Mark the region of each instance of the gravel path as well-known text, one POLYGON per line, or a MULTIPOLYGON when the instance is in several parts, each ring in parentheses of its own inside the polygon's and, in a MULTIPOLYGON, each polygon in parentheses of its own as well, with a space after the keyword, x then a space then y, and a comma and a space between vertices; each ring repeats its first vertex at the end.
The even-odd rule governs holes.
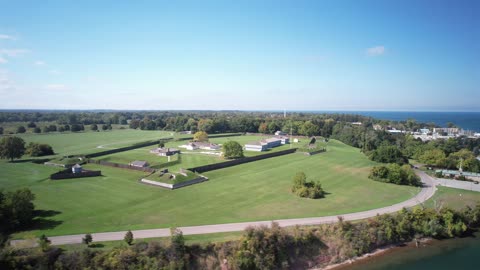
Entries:
MULTIPOLYGON (((184 235, 205 234, 212 233, 241 231, 249 226, 270 225, 272 221, 277 222, 281 227, 299 225, 312 225, 338 222, 338 216, 342 216, 346 220, 358 220, 376 216, 378 214, 394 213, 404 208, 408 208, 420 204, 424 202, 434 195, 436 188, 436 184, 433 178, 421 171, 416 170, 417 175, 420 176, 424 185, 419 193, 410 199, 400 203, 385 207, 371 210, 341 215, 308 218, 288 219, 238 223, 220 224, 197 226, 179 227, 184 235)), ((132 232, 135 239, 162 237, 170 236, 170 228, 164 228, 162 229, 136 230, 132 232)), ((53 245, 77 244, 82 242, 83 234, 75 235, 55 236, 49 237, 53 245)), ((115 232, 92 233, 94 242, 106 241, 123 240, 126 231, 115 232)), ((12 240, 10 245, 17 246, 24 246, 33 241, 25 240, 12 240)))

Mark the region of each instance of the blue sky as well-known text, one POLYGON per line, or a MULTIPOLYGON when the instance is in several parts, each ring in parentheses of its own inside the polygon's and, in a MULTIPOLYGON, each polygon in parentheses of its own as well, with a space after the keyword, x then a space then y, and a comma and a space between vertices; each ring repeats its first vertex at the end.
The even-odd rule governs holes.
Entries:
POLYGON ((169 109, 310 110, 406 110, 429 111, 480 111, 480 1, 395 1, 262 1, 0 1, 0 108, 63 109, 169 109))

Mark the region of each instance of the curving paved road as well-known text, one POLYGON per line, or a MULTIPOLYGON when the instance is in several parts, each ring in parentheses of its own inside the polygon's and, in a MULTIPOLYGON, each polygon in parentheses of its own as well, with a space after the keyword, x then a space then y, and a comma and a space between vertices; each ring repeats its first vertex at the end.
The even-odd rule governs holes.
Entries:
MULTIPOLYGON (((436 184, 433 179, 422 171, 416 170, 417 175, 421 178, 423 185, 420 192, 415 196, 408 200, 397 204, 381 208, 360 212, 332 216, 305 218, 291 219, 273 220, 278 223, 281 227, 299 225, 313 225, 329 223, 333 223, 338 221, 338 216, 342 216, 346 220, 358 220, 376 216, 378 214, 394 213, 404 208, 409 208, 424 202, 434 195, 436 188, 436 184)), ((235 223, 198 226, 180 227, 178 228, 186 235, 203 234, 225 232, 241 231, 249 226, 270 225, 272 221, 266 221, 235 223)), ((162 229, 138 230, 132 231, 135 239, 162 237, 166 237, 170 236, 170 228, 162 229)), ((82 242, 83 234, 79 235, 75 235, 55 236, 49 237, 53 245, 77 244, 82 242)), ((115 232, 92 233, 92 237, 95 242, 106 241, 123 240, 126 231, 115 232)), ((25 240, 12 240, 10 245, 17 246, 22 246, 36 244, 31 241, 25 240)))

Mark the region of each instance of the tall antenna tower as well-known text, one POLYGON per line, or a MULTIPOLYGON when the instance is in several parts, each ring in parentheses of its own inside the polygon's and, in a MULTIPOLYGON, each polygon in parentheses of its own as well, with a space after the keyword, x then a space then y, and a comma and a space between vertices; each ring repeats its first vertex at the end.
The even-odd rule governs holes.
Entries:
POLYGON ((284 109, 284 118, 286 118, 286 109, 284 109))

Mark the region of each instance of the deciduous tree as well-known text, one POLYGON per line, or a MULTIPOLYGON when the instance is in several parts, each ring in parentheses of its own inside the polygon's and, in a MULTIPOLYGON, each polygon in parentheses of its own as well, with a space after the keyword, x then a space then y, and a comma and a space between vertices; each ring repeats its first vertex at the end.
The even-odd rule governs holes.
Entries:
POLYGON ((91 234, 86 234, 84 238, 82 238, 82 242, 88 246, 93 242, 93 238, 91 234))
POLYGON ((208 141, 208 134, 204 131, 199 131, 195 133, 193 137, 193 140, 196 141, 200 142, 204 142, 208 141))
POLYGON ((132 244, 134 239, 133 236, 133 232, 132 234, 131 230, 128 230, 125 235, 124 237, 124 241, 129 245, 131 245, 132 244))
POLYGON ((20 158, 24 155, 25 151, 25 141, 21 138, 13 136, 14 137, 3 137, 0 141, 0 158, 5 159, 10 159, 12 162, 13 160, 14 159, 20 158))
POLYGON ((229 159, 233 159, 240 158, 244 157, 243 150, 243 148, 238 142, 234 141, 229 141, 225 143, 224 143, 222 147, 222 152, 224 157, 229 159))

